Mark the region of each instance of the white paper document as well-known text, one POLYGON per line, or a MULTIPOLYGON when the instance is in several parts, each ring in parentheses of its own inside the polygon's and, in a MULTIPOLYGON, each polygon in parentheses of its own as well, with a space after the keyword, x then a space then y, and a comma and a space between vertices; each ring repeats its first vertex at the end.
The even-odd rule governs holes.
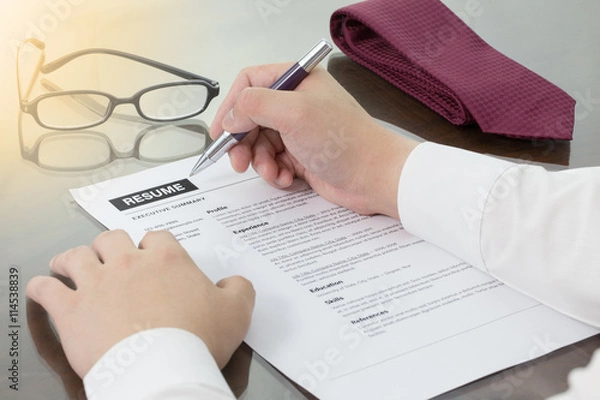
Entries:
POLYGON ((537 357, 595 334, 596 330, 562 315, 513 290, 464 262, 404 231, 400 222, 384 216, 362 216, 327 202, 299 180, 288 190, 273 189, 253 172, 235 174, 226 159, 190 179, 187 175, 196 159, 188 159, 88 187, 72 190, 72 195, 83 208, 109 229, 125 229, 137 241, 149 230, 168 229, 177 237, 201 269, 214 281, 235 274, 243 275, 253 282, 258 296, 252 324, 246 341, 254 350, 286 375, 321 399, 415 399, 432 397, 494 372, 537 357))

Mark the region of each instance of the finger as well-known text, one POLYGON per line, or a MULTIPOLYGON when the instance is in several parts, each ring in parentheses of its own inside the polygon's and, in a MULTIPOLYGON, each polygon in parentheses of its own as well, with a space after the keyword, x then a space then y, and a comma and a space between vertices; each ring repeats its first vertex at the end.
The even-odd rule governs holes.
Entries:
POLYGON ((277 176, 278 172, 278 166, 275 160, 277 152, 276 148, 272 141, 265 135, 261 135, 256 141, 252 149, 253 156, 252 157, 252 163, 253 167, 262 178, 271 184, 277 176))
POLYGON ((291 63, 284 63, 282 64, 275 64, 262 66, 250 67, 242 70, 233 83, 227 95, 221 104, 210 127, 210 136, 214 138, 218 137, 223 131, 222 121, 226 114, 232 110, 242 90, 248 87, 269 87, 290 67, 291 63))
POLYGON ((136 249, 136 247, 129 235, 124 230, 112 230, 110 231, 105 231, 97 236, 92 243, 91 247, 101 261, 105 263, 116 257, 134 249, 136 249))
POLYGON ((60 318, 63 312, 68 311, 71 307, 75 292, 68 288, 61 282, 55 278, 47 276, 34 276, 28 283, 26 289, 26 295, 30 298, 44 307, 55 321, 60 318))
POLYGON ((264 135, 258 138, 253 148, 253 167, 265 181, 276 187, 287 187, 292 183, 294 175, 293 165, 284 151, 285 148, 278 133, 267 129, 264 135))
POLYGON ((285 188, 290 186, 293 182, 295 176, 302 178, 298 173, 297 169, 294 167, 294 163, 290 160, 291 156, 287 153, 281 153, 276 156, 276 161, 279 167, 279 171, 277 176, 274 181, 275 185, 280 188, 285 188))
POLYGON ((99 271, 102 264, 97 255, 92 249, 86 246, 79 246, 57 255, 51 260, 49 265, 51 270, 55 273, 71 279, 77 287, 81 287, 92 281, 99 271))
POLYGON ((222 289, 227 293, 231 295, 234 295, 242 299, 244 303, 248 305, 250 310, 254 307, 255 299, 256 294, 252 284, 249 280, 241 276, 235 275, 237 276, 232 276, 222 279, 216 283, 216 286, 222 289))
POLYGON ((239 173, 245 172, 248 168, 251 162, 252 158, 252 147, 256 140, 259 135, 259 129, 257 128, 251 131, 240 143, 232 148, 229 152, 229 156, 231 164, 234 170, 239 173))

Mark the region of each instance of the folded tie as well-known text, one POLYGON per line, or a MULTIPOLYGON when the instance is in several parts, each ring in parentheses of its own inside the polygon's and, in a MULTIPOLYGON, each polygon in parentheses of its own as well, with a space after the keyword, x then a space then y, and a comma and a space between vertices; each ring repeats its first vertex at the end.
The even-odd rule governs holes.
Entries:
POLYGON ((331 17, 330 26, 332 38, 338 47, 351 58, 374 72, 417 99, 454 124, 461 125, 477 122, 483 131, 519 138, 546 138, 566 140, 572 139, 575 101, 565 92, 553 84, 492 48, 439 0, 368 0, 336 10, 331 17))

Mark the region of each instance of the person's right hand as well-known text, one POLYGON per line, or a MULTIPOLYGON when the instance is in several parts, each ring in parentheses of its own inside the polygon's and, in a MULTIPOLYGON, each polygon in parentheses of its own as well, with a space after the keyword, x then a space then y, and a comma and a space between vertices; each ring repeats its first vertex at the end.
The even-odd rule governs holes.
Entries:
POLYGON ((219 108, 210 130, 213 139, 226 130, 234 134, 253 130, 243 141, 229 152, 232 165, 236 171, 243 172, 251 163, 260 176, 274 186, 282 188, 290 186, 294 177, 304 178, 318 194, 335 203, 363 214, 384 214, 398 218, 396 201, 399 178, 406 159, 417 143, 393 133, 379 124, 322 68, 318 67, 293 91, 277 91, 264 88, 269 86, 289 68, 290 64, 277 64, 244 69, 234 82, 230 91, 219 108))

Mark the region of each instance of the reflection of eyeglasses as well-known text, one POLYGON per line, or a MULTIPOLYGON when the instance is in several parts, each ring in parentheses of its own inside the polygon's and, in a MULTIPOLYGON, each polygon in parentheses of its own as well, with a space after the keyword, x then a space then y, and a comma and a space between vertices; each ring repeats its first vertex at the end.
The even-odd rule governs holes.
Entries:
POLYGON ((137 132, 132 148, 128 152, 117 151, 108 136, 102 132, 88 129, 75 132, 55 131, 47 131, 38 136, 34 144, 29 147, 25 145, 23 135, 23 120, 24 114, 20 112, 18 121, 21 152, 23 158, 32 162, 42 168, 57 171, 82 171, 97 168, 108 164, 116 159, 133 158, 150 162, 168 162, 200 154, 211 141, 206 124, 201 121, 194 119, 155 125, 143 124, 137 132))
POLYGON ((117 106, 123 104, 133 104, 141 117, 150 121, 163 122, 177 121, 195 116, 203 112, 213 98, 219 94, 219 83, 215 81, 159 62, 135 55, 111 49, 87 49, 72 53, 44 65, 44 42, 31 38, 22 43, 17 55, 17 76, 21 111, 32 115, 39 125, 48 129, 61 130, 74 130, 88 128, 99 125, 107 121, 117 106), (118 98, 110 94, 94 90, 76 90, 56 91, 42 94, 30 101, 28 99, 38 74, 51 73, 76 58, 89 54, 106 54, 125 58, 151 66, 185 79, 185 81, 158 84, 139 91, 129 98, 118 98), (22 70, 29 67, 29 80, 25 86, 22 81, 24 75, 22 70))

